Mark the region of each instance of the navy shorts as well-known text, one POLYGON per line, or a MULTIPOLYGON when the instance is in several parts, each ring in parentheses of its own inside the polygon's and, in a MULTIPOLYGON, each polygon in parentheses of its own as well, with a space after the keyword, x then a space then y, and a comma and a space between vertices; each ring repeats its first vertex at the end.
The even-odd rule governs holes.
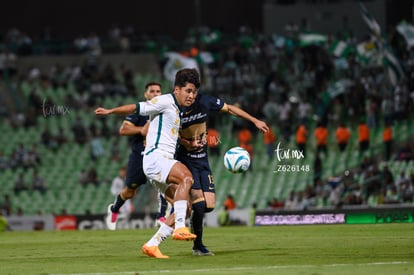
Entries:
POLYGON ((191 167, 188 167, 192 174, 194 180, 194 184, 192 185, 192 189, 202 189, 204 193, 205 192, 210 192, 215 193, 215 187, 214 180, 209 169, 203 169, 197 168, 199 169, 189 166, 191 167))
POLYGON ((135 153, 131 152, 129 156, 128 162, 127 171, 125 182, 126 186, 130 189, 136 189, 141 185, 145 184, 147 180, 147 178, 143 170, 143 156, 140 154, 135 153))

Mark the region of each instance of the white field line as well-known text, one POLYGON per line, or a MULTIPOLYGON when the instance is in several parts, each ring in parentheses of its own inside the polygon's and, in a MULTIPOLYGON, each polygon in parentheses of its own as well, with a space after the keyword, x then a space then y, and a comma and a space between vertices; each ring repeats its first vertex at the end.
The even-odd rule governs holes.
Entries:
POLYGON ((49 274, 52 275, 129 275, 159 273, 171 273, 175 272, 184 273, 191 273, 199 272, 197 273, 210 272, 239 271, 256 270, 254 271, 267 270, 279 269, 300 268, 308 268, 333 267, 356 266, 386 265, 400 265, 407 264, 410 262, 402 261, 394 261, 392 262, 374 262, 370 263, 350 264, 336 264, 314 265, 296 265, 268 266, 236 267, 222 268, 200 269, 193 269, 171 270, 155 270, 133 271, 105 272, 91 273, 71 273, 49 274))

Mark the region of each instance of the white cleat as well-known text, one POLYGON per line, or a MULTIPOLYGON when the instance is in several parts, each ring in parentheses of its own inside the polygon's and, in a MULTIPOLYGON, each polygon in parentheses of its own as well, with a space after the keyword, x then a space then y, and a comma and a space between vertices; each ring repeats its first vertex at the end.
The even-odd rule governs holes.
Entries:
POLYGON ((116 224, 118 216, 118 213, 113 213, 111 209, 111 208, 113 205, 114 204, 110 204, 107 209, 107 214, 105 219, 106 225, 109 230, 116 230, 116 224))

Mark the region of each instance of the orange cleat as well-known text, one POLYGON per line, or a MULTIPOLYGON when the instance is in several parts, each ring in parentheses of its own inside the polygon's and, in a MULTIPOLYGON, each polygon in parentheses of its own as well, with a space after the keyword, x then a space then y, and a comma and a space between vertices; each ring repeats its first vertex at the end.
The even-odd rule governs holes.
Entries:
POLYGON ((183 227, 181 228, 175 229, 172 235, 172 238, 175 240, 181 240, 190 241, 196 239, 197 236, 196 235, 191 233, 188 227, 183 227))
POLYGON ((158 246, 147 246, 147 244, 144 244, 142 248, 142 253, 150 257, 157 258, 168 258, 170 257, 165 255, 159 250, 158 246))

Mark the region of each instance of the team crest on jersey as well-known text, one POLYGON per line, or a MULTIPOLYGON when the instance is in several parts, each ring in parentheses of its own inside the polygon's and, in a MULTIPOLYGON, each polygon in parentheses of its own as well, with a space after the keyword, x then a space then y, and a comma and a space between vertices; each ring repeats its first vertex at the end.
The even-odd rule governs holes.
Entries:
POLYGON ((153 99, 152 98, 150 102, 154 104, 158 102, 158 100, 155 96, 153 99))

